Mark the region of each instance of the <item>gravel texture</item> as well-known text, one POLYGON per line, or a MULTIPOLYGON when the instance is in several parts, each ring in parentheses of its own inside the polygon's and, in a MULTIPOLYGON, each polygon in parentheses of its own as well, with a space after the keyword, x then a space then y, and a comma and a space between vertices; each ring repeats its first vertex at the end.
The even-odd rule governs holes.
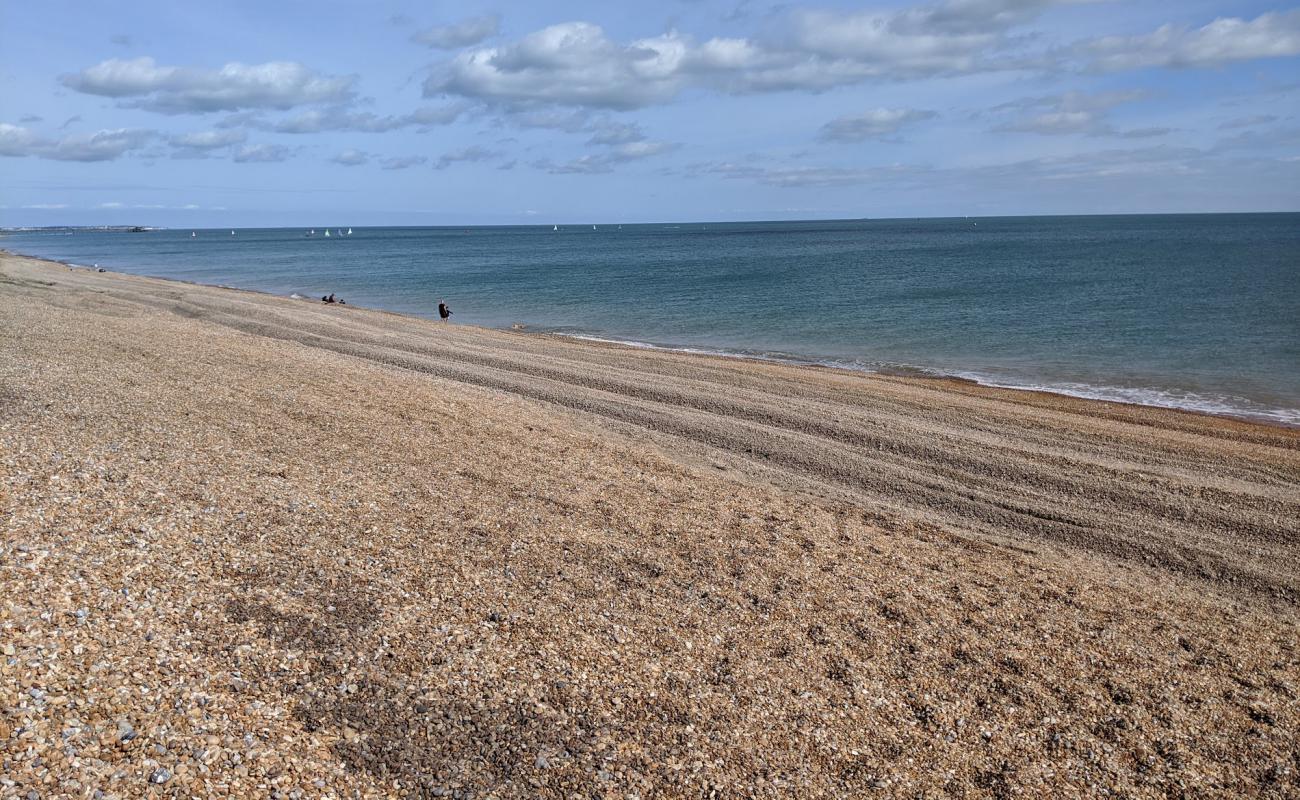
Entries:
POLYGON ((1300 516, 1300 433, 1195 415, 931 381, 868 376, 629 349, 453 326, 375 312, 63 267, 0 255, 0 797, 1044 797, 1294 797, 1300 794, 1297 520, 1300 516))

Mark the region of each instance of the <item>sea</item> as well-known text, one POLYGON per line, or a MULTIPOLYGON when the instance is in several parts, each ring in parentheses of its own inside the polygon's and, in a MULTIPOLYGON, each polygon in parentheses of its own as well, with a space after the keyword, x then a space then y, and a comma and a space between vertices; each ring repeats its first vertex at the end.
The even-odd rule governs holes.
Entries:
POLYGON ((456 323, 546 332, 654 347, 824 365, 870 372, 955 376, 993 385, 1243 417, 1300 426, 1300 213, 1263 214, 1007 217, 465 227, 373 227, 283 228, 107 230, 78 228, 5 231, 0 248, 83 266, 255 290, 312 301, 332 292, 350 303, 429 317, 445 299, 456 323))

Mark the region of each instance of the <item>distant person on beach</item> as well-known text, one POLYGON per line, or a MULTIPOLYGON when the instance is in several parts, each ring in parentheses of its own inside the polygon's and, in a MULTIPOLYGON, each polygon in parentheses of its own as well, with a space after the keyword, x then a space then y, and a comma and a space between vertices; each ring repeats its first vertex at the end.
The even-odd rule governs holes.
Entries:
POLYGON ((323 302, 328 303, 334 303, 336 302, 334 293, 332 293, 322 298, 323 302))
POLYGON ((440 301, 438 308, 439 318, 445 322, 453 313, 444 301, 440 301))

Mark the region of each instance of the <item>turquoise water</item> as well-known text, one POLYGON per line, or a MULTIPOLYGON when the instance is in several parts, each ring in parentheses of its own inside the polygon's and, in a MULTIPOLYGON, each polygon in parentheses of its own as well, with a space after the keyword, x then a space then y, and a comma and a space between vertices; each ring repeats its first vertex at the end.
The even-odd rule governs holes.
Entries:
POLYGON ((81 230, 17 232, 0 241, 9 250, 110 269, 315 298, 332 291, 350 302, 428 316, 446 298, 459 323, 504 327, 520 322, 529 328, 667 347, 788 359, 879 371, 917 371, 969 377, 986 383, 1231 414, 1300 425, 1300 213, 674 224, 452 228, 356 228, 351 236, 307 236, 304 229, 172 230, 137 233, 81 230))

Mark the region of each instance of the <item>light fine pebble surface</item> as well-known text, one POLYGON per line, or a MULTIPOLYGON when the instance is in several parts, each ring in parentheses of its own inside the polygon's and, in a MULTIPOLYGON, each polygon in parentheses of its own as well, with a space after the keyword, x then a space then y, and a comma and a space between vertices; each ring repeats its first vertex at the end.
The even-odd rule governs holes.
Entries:
POLYGON ((85 270, 0 254, 0 798, 764 797, 1300 797, 1300 530, 1300 432, 1211 417, 931 380, 873 376, 635 349, 437 323, 373 311, 85 270))

